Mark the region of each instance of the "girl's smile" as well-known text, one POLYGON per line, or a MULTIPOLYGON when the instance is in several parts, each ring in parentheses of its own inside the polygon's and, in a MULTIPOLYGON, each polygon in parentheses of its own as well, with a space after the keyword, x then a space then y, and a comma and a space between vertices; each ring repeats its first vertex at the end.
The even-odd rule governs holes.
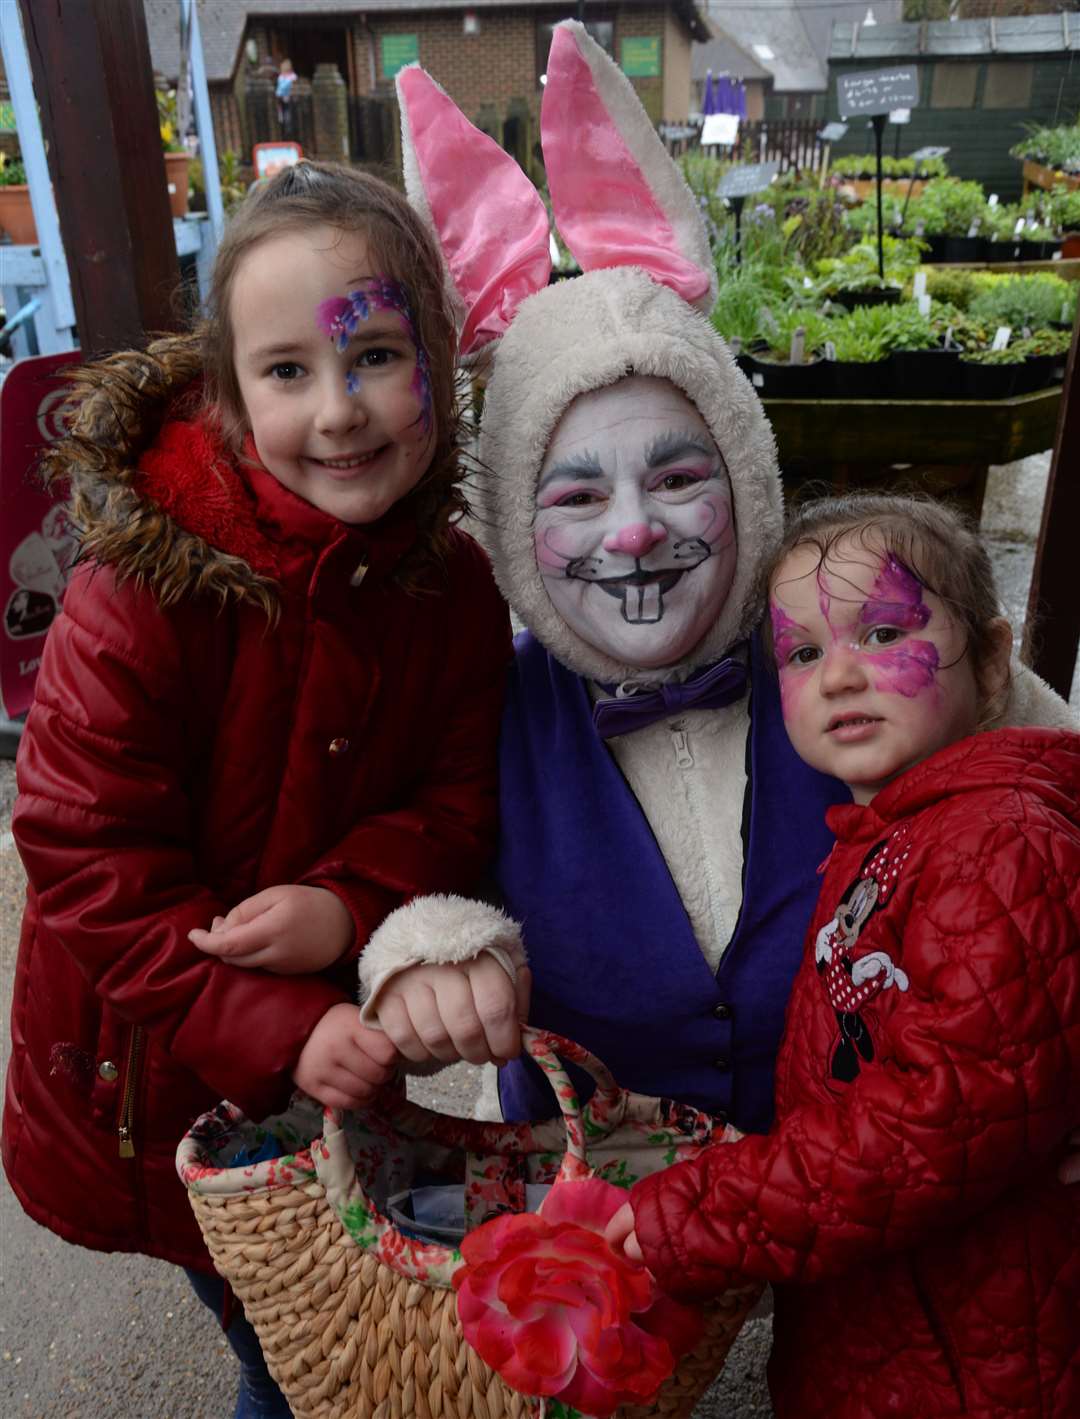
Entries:
POLYGON ((231 313, 235 336, 234 360, 242 399, 258 455, 269 472, 306 501, 346 523, 365 524, 376 520, 418 483, 430 464, 436 442, 426 395, 426 356, 417 349, 404 288, 380 275, 365 238, 328 227, 283 232, 259 243, 241 261, 232 286, 231 313), (327 311, 341 309, 349 318, 328 332, 327 311))

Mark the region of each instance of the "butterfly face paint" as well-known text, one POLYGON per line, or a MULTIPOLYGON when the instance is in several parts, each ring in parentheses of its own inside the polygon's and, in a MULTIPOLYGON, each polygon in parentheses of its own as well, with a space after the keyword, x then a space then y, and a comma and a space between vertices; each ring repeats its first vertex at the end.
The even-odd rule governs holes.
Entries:
MULTIPOLYGON (((361 326, 369 320, 373 312, 389 310, 397 312, 416 353, 416 361, 413 376, 413 391, 417 399, 425 432, 430 431, 432 418, 432 398, 428 355, 420 340, 406 288, 402 284, 387 277, 377 276, 367 280, 344 297, 337 297, 321 302, 316 310, 318 328, 331 339, 339 353, 345 352, 361 326)), ((350 395, 358 394, 362 373, 354 367, 346 372, 346 388, 350 395)))
POLYGON ((906 768, 974 730, 978 714, 978 689, 963 631, 943 605, 894 554, 841 537, 824 563, 816 547, 799 546, 786 558, 772 580, 770 614, 786 726, 793 745, 805 762, 848 783, 857 801, 866 803, 879 788, 906 768))
POLYGON ((554 609, 584 641, 614 658, 644 670, 675 664, 695 648, 721 611, 735 573, 736 541, 730 485, 722 459, 704 421, 690 402, 666 380, 633 377, 574 399, 556 429, 540 472, 534 526, 536 562, 554 609))

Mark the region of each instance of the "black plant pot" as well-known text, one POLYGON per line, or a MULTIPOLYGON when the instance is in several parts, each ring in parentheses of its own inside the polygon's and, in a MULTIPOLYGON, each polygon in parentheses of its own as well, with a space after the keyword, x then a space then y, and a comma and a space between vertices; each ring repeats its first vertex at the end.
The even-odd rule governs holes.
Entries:
POLYGON ((1040 355, 1030 357, 1016 367, 1016 375, 1012 393, 1016 395, 1031 393, 1044 388, 1053 383, 1055 357, 1050 355, 1040 355))
POLYGON ((865 306, 893 305, 900 301, 902 293, 900 288, 890 287, 874 288, 858 291, 844 291, 828 297, 832 303, 840 305, 849 311, 865 306))
POLYGON ((945 239, 944 261, 949 262, 976 263, 987 259, 987 252, 992 244, 982 237, 956 237, 950 236, 945 239))
POLYGON ((894 351, 891 357, 892 392, 895 397, 903 399, 945 399, 956 396, 960 388, 959 351, 938 349, 894 351))
MULTIPOLYGON (((939 263, 945 260, 945 251, 947 238, 942 235, 924 235, 919 239, 929 245, 923 260, 929 263, 939 263)), ((904 233, 909 237, 915 236, 913 232, 904 233)))
POLYGON ((1013 392, 1017 371, 1021 367, 1017 364, 990 365, 961 361, 962 392, 966 398, 977 400, 993 400, 1009 398, 1013 392))
POLYGON ((826 392, 825 361, 819 358, 813 358, 801 364, 769 361, 751 354, 747 357, 749 377, 756 391, 762 398, 789 398, 818 397, 826 392))
POLYGON ((845 399, 874 399, 887 398, 891 391, 890 361, 886 359, 870 362, 829 361, 829 371, 831 375, 833 397, 845 399))

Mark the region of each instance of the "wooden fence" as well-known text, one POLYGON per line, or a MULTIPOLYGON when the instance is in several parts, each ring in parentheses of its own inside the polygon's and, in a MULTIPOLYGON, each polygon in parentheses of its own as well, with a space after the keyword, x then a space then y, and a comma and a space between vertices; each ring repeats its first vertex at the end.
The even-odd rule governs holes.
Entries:
POLYGON ((752 163, 779 161, 781 173, 796 169, 802 171, 816 171, 821 167, 823 149, 817 138, 822 126, 820 119, 773 119, 741 124, 738 141, 732 155, 739 161, 752 163))

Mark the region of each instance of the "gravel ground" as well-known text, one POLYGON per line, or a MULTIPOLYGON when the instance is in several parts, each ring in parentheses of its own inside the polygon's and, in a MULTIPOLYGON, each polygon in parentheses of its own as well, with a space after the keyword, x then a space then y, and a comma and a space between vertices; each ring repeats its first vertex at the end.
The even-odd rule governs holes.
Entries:
MULTIPOLYGON (((4 1298, 0 1318, 0 1413, 11 1419, 228 1419, 235 1394, 235 1365, 218 1329, 174 1268, 138 1257, 104 1256, 68 1246, 27 1220, 7 1187, 0 1182, 0 1289, 4 1298)), ((1045 454, 991 473, 983 519, 1007 611, 1017 631, 1021 627, 1049 458, 1045 454)), ((772 1328, 767 1300, 739 1337, 723 1374, 698 1408, 695 1419, 766 1419, 772 1413, 763 1379, 772 1328)), ((7 1023, 24 881, 9 831, 14 793, 14 765, 0 760, 0 1016, 3 1022, 0 1062, 7 1064, 7 1023)), ((426 1102, 448 1113, 469 1114, 478 1089, 477 1071, 458 1065, 417 1088, 426 1102)), ((1070 698, 1080 707, 1080 675, 1070 698)))

